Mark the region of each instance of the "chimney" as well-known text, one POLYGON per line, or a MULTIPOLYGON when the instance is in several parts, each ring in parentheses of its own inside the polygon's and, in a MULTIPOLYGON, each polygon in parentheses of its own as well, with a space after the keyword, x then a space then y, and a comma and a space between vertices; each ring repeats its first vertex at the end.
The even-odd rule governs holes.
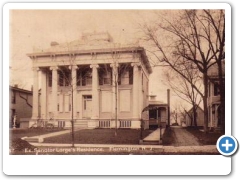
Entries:
POLYGON ((55 46, 59 45, 59 43, 54 41, 50 43, 51 46, 55 46))

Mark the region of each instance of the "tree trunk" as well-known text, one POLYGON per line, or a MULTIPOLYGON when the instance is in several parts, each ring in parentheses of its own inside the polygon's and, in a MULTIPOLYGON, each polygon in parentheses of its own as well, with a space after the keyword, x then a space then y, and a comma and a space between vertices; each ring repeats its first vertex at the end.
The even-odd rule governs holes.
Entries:
POLYGON ((205 72, 203 73, 204 89, 203 103, 204 111, 204 132, 207 133, 208 131, 208 105, 207 101, 208 95, 208 85, 207 72, 205 72))
POLYGON ((193 122, 195 127, 197 127, 197 111, 196 113, 197 109, 197 107, 195 104, 193 107, 193 122))

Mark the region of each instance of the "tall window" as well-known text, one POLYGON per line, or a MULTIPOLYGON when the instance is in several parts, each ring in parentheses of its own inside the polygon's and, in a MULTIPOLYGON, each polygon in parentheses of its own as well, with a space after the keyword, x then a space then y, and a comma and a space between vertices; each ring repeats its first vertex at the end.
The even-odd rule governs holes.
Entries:
POLYGON ((99 85, 110 85, 112 84, 111 80, 112 72, 112 67, 111 69, 109 64, 102 64, 98 69, 99 81, 99 85))
POLYGON ((59 72, 58 70, 58 85, 61 86, 69 86, 70 85, 71 77, 70 78, 71 74, 70 71, 65 70, 64 72, 64 70, 60 70, 59 72))
POLYGON ((89 70, 85 72, 83 72, 82 77, 82 86, 88 86, 92 85, 92 72, 89 70))
POLYGON ((219 89, 219 85, 216 81, 214 84, 214 96, 218 96, 220 93, 219 89))
POLYGON ((48 86, 51 87, 52 87, 52 72, 49 72, 48 75, 48 86))
POLYGON ((88 86, 92 85, 92 71, 89 66, 82 66, 81 68, 77 70, 77 86, 88 86))
POLYGON ((79 68, 77 71, 77 86, 81 86, 82 76, 81 74, 81 70, 79 68))
POLYGON ((14 104, 16 103, 16 92, 14 91, 12 91, 11 96, 12 94, 11 99, 11 103, 14 104))
POLYGON ((129 71, 123 71, 121 75, 121 84, 124 85, 129 84, 129 71))

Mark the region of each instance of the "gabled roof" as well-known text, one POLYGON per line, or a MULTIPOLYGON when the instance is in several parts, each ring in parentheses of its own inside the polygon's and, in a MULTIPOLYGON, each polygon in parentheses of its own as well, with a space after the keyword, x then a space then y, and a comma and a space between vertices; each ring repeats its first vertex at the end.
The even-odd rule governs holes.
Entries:
MULTIPOLYGON (((203 112, 205 111, 199 106, 197 106, 197 109, 199 109, 203 112)), ((187 111, 190 112, 193 110, 193 106, 192 108, 187 111)))
POLYGON ((32 91, 27 90, 16 87, 12 86, 9 86, 9 89, 12 90, 24 93, 31 94, 32 94, 32 91))

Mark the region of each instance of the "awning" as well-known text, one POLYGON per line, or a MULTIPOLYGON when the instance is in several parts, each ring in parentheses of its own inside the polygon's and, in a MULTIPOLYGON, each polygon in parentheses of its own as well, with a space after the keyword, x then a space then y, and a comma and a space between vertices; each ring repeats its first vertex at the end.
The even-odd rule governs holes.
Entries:
POLYGON ((166 108, 166 106, 162 105, 149 105, 143 109, 142 112, 152 110, 156 110, 162 108, 166 108))

